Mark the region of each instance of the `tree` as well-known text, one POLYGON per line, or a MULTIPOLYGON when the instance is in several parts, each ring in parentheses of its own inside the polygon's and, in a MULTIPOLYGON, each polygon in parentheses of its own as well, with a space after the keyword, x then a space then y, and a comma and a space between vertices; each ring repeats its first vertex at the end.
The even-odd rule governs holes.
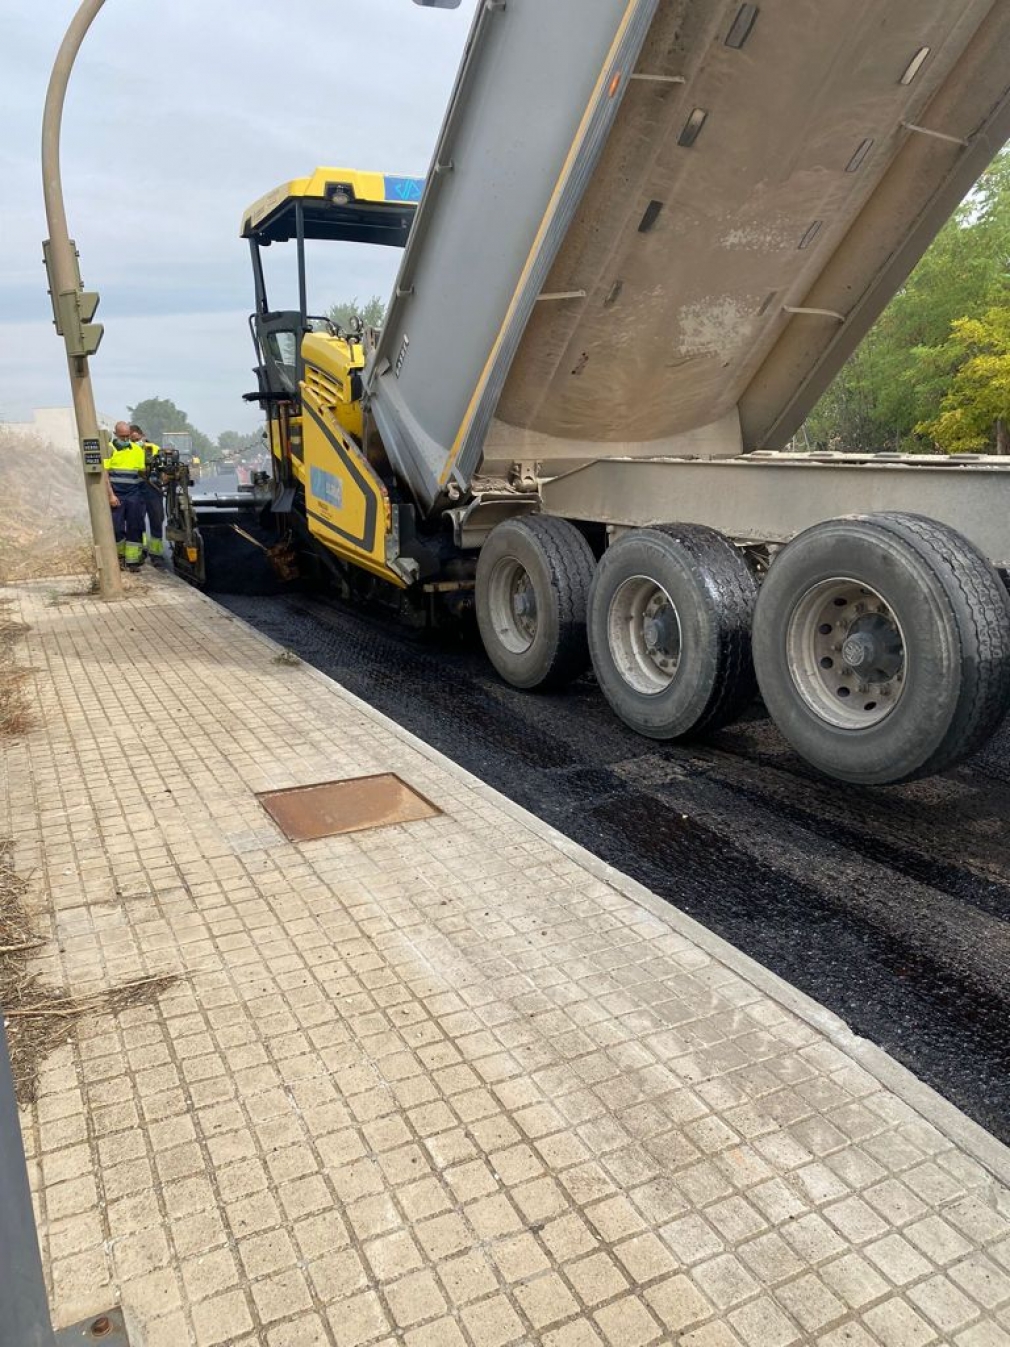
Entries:
POLYGON ((946 453, 971 452, 994 452, 1006 455, 1010 450, 1010 303, 987 310, 980 318, 964 318, 954 321, 948 340, 933 352, 935 358, 948 373, 949 383, 937 416, 916 426, 917 433, 930 436, 946 453))
POLYGON ((379 295, 375 294, 362 306, 356 297, 349 301, 332 305, 327 315, 332 322, 346 331, 353 316, 359 316, 365 327, 382 328, 385 318, 385 303, 379 295))
POLYGON ((919 439, 936 420, 960 362, 968 357, 968 348, 952 340, 953 325, 960 319, 976 318, 1006 301, 1006 279, 1010 263, 1010 151, 1003 151, 938 235, 922 260, 812 412, 807 427, 810 438, 819 443, 852 450, 909 449, 920 451, 932 447, 919 439))
POLYGON ((221 455, 211 439, 192 425, 187 416, 172 400, 154 397, 142 400, 128 409, 129 420, 140 425, 149 440, 160 444, 166 432, 187 432, 192 436, 194 451, 204 461, 212 461, 221 455))

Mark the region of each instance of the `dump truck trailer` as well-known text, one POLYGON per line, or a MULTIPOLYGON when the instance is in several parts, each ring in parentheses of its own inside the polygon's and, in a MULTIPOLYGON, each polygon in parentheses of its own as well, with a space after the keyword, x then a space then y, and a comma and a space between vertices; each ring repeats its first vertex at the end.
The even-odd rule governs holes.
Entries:
POLYGON ((592 666, 604 696, 629 726, 660 740, 703 734, 732 721, 760 691, 773 719, 796 750, 827 775, 877 785, 943 770, 975 750, 996 728, 1010 701, 1010 463, 1000 458, 786 453, 791 437, 951 213, 1010 134, 1010 0, 764 0, 759 4, 659 0, 481 0, 427 176, 420 180, 323 168, 264 197, 242 219, 255 264, 258 401, 268 413, 273 469, 267 520, 354 587, 358 582, 473 605, 488 656, 504 678, 522 689, 556 688, 592 666), (337 330, 308 312, 304 242, 329 238, 404 248, 382 332, 337 330), (262 249, 288 241, 299 250, 298 308, 271 309, 263 276, 262 249))

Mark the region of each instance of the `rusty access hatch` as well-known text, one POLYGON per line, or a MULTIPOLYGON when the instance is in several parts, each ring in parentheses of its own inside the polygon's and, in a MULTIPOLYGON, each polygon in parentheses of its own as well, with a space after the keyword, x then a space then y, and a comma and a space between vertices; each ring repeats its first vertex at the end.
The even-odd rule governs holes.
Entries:
POLYGON ((256 796, 289 840, 302 841, 404 823, 439 815, 442 811, 394 774, 388 773, 260 793, 256 796))

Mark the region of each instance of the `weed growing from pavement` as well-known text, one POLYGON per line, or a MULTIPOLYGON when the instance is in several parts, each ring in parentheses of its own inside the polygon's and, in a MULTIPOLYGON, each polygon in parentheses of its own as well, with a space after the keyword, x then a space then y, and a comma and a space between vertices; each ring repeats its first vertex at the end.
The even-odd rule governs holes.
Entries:
POLYGON ((302 662, 299 656, 293 651, 289 649, 284 649, 272 658, 271 662, 276 665, 286 667, 292 667, 300 665, 302 662))

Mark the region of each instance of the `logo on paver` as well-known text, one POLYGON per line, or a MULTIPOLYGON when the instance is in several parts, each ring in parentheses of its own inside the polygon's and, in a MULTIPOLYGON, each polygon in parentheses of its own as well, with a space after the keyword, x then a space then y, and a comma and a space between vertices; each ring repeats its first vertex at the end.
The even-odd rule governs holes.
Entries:
POLYGON ((310 492, 320 502, 338 510, 342 509, 343 505, 342 495, 343 485, 340 478, 316 466, 312 466, 310 470, 310 492))
POLYGON ((421 199, 425 180, 419 178, 384 175, 384 187, 386 200, 413 203, 418 203, 421 199))

